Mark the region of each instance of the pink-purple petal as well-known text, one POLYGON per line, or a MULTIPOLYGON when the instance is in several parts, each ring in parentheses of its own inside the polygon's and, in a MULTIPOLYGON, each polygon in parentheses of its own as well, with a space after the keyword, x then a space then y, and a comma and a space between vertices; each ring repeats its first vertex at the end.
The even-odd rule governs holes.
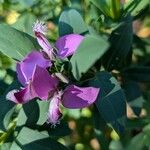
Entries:
POLYGON ((48 117, 47 122, 52 124, 53 126, 57 126, 56 125, 59 121, 62 115, 60 111, 60 98, 59 94, 57 95, 57 94, 53 96, 53 97, 50 101, 49 109, 48 113, 48 117))
POLYGON ((27 81, 26 77, 23 73, 21 69, 21 63, 17 63, 16 68, 18 80, 19 80, 21 84, 25 86, 25 85, 27 81))
POLYGON ((32 52, 28 54, 22 62, 18 63, 17 68, 17 72, 19 81, 24 85, 25 85, 25 83, 29 81, 31 79, 35 66, 37 65, 43 68, 47 68, 47 67, 51 66, 51 62, 43 57, 42 53, 41 53, 37 51, 32 51, 32 52))
POLYGON ((34 93, 34 89, 32 89, 31 85, 27 85, 27 86, 19 91, 17 90, 13 90, 8 93, 6 97, 7 99, 12 101, 18 104, 20 104, 18 103, 22 104, 26 103, 31 100, 37 96, 35 92, 34 93))
POLYGON ((66 35, 62 37, 61 37, 57 40, 55 45, 58 50, 57 54, 59 58, 63 59, 67 57, 72 55, 77 49, 81 42, 84 38, 83 36, 76 34, 68 34, 70 35, 66 35))
POLYGON ((36 32, 35 34, 37 38, 37 40, 39 44, 42 48, 45 53, 50 57, 48 58, 51 58, 53 54, 53 49, 49 42, 45 37, 43 34, 36 32))
POLYGON ((39 66, 36 66, 35 69, 32 79, 32 85, 34 88, 34 89, 40 99, 41 98, 43 100, 47 100, 49 97, 49 95, 53 94, 55 91, 58 84, 58 80, 57 78, 50 75, 49 76, 49 72, 45 69, 39 66))
POLYGON ((90 105, 95 102, 99 93, 99 88, 89 87, 78 87, 74 85, 71 85, 67 87, 64 92, 62 99, 62 103, 64 107, 73 109, 80 108, 88 107, 90 105))

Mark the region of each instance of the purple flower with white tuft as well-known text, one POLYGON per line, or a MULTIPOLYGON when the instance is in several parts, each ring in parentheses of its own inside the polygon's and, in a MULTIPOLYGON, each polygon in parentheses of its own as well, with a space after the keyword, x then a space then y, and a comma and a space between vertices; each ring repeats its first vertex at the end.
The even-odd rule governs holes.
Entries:
POLYGON ((69 34, 61 37, 57 40, 55 44, 55 47, 54 49, 45 37, 46 32, 46 28, 45 24, 39 21, 38 21, 34 24, 33 28, 33 32, 34 31, 37 38, 37 40, 39 44, 43 49, 43 50, 52 61, 55 57, 61 58, 59 59, 63 59, 74 54, 80 44, 84 38, 84 37, 78 34, 69 34), (55 48, 57 50, 57 55, 54 51, 55 48))
POLYGON ((46 54, 50 59, 51 60, 55 59, 54 58, 54 53, 53 48, 50 44, 48 40, 46 39, 45 35, 47 31, 47 27, 46 26, 43 22, 39 21, 35 22, 33 26, 33 30, 37 39, 37 40, 39 44, 42 48, 44 53, 46 53, 46 54))
POLYGON ((55 77, 51 75, 49 75, 49 73, 46 68, 50 66, 52 66, 51 65, 50 61, 49 61, 43 57, 42 53, 41 53, 37 51, 34 51, 32 52, 26 56, 24 60, 18 63, 17 64, 17 75, 19 80, 24 87, 19 91, 17 90, 10 91, 7 95, 7 99, 8 99, 16 103, 25 103, 32 99, 36 97, 38 97, 43 100, 47 100, 55 91, 57 87, 58 83, 58 79, 55 77))
POLYGON ((79 87, 74 85, 70 85, 66 87, 64 91, 58 91, 58 87, 59 79, 63 82, 68 84, 69 80, 59 73, 56 73, 56 76, 50 75, 47 68, 52 66, 51 60, 57 57, 63 59, 74 54, 80 44, 84 38, 83 36, 76 34, 72 34, 66 35, 61 37, 56 41, 55 46, 57 50, 57 54, 54 53, 54 49, 47 40, 45 36, 47 29, 44 23, 38 21, 33 25, 33 30, 35 33, 37 40, 39 44, 42 48, 44 53, 50 59, 46 59, 42 53, 37 51, 33 51, 26 56, 21 62, 17 63, 17 67, 16 67, 18 79, 24 87, 19 90, 14 90, 10 91, 7 95, 7 99, 8 99, 16 103, 22 103, 20 104, 26 103, 34 98, 38 97, 42 100, 50 100, 48 115, 47 122, 53 124, 51 125, 55 127, 60 121, 62 114, 60 108, 61 103, 64 107, 72 109, 88 107, 95 102, 99 94, 100 89, 92 87, 79 87))

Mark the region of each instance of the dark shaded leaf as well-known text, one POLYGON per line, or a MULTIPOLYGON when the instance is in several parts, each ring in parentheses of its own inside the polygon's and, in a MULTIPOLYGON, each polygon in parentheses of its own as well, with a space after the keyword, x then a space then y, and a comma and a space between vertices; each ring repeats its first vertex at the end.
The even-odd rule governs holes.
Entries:
POLYGON ((22 109, 21 109, 18 117, 17 126, 27 125, 28 126, 32 126, 30 127, 37 125, 42 125, 46 122, 47 118, 47 115, 49 106, 49 102, 42 101, 36 100, 38 101, 33 100, 28 103, 24 104, 22 109))
POLYGON ((71 129, 69 128, 67 123, 62 120, 61 120, 59 125, 58 123, 54 129, 51 124, 49 124, 45 123, 40 129, 40 131, 47 131, 50 137, 55 137, 53 138, 58 137, 60 137, 68 135, 71 133, 71 129))
POLYGON ((125 94, 126 94, 126 99, 128 103, 133 110, 133 111, 138 117, 140 114, 141 110, 143 106, 144 98, 143 98, 141 90, 137 82, 131 81, 128 81, 124 82, 123 86, 125 94))
POLYGON ((143 134, 142 132, 138 134, 132 138, 128 144, 127 148, 125 149, 127 150, 131 150, 135 149, 138 150, 142 150, 144 148, 145 144, 144 142, 145 138, 143 137, 145 137, 144 132, 143 134))
POLYGON ((93 115, 94 126, 94 129, 96 137, 101 145, 101 149, 106 150, 108 150, 108 144, 109 146, 107 139, 105 135, 106 127, 106 123, 105 121, 101 116, 99 112, 97 107, 95 105, 93 115))
POLYGON ((133 130, 131 129, 139 128, 139 129, 144 127, 146 124, 145 120, 140 118, 136 118, 132 119, 133 120, 129 119, 127 121, 127 126, 126 124, 127 129, 133 130))
POLYGON ((11 150, 35 150, 33 149, 40 150, 67 150, 67 148, 61 144, 54 140, 50 139, 46 133, 39 132, 26 127, 23 127, 16 139, 15 142, 14 141, 10 149, 11 150))
POLYGON ((20 85, 17 80, 13 82, 6 91, 5 94, 0 97, 0 109, 1 107, 0 112, 0 129, 3 130, 7 129, 8 125, 10 122, 12 116, 15 109, 15 103, 12 102, 8 100, 6 100, 6 94, 10 91, 14 89, 17 89, 20 85))
POLYGON ((132 53, 131 49, 133 38, 132 24, 132 20, 131 16, 127 16, 116 29, 112 32, 109 40, 111 44, 110 48, 104 56, 102 60, 104 67, 109 71, 113 69, 120 69, 125 66, 129 64, 130 64, 132 53))
POLYGON ((149 82, 150 80, 150 67, 140 66, 139 67, 137 66, 133 67, 131 67, 127 68, 122 71, 122 74, 124 78, 130 79, 134 81, 145 82, 149 82))
POLYGON ((119 133, 122 133, 124 130, 126 119, 126 106, 125 97, 124 93, 116 79, 109 73, 104 71, 96 74, 95 78, 88 82, 90 86, 99 87, 100 89, 100 90, 98 98, 96 102, 96 105, 101 115, 106 122, 111 124, 115 130, 119 133))

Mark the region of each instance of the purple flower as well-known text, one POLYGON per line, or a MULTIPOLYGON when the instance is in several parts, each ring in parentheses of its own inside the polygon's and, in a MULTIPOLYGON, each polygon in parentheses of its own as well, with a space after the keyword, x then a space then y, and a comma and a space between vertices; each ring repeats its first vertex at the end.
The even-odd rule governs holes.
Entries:
POLYGON ((99 88, 89 87, 79 87, 74 85, 70 85, 64 90, 63 94, 62 92, 57 92, 51 100, 49 109, 48 118, 47 122, 52 124, 55 127, 58 122, 59 124, 60 119, 62 115, 60 111, 59 105, 60 107, 60 101, 64 107, 72 109, 88 107, 89 106, 95 102, 98 96, 99 92, 99 88))
POLYGON ((7 95, 7 99, 8 99, 16 103, 26 103, 30 100, 37 97, 43 100, 50 100, 47 122, 52 124, 55 127, 59 122, 62 115, 60 108, 61 103, 64 107, 72 109, 81 108, 87 107, 95 102, 98 96, 100 88, 88 87, 79 87, 74 85, 70 85, 63 91, 58 91, 58 87, 59 79, 68 84, 69 82, 67 78, 57 72, 56 74, 60 79, 56 78, 56 76, 50 75, 47 69, 49 67, 53 64, 49 61, 54 59, 54 57, 58 57, 61 59, 63 59, 74 54, 84 37, 80 35, 76 34, 71 34, 61 37, 56 41, 55 46, 57 50, 57 56, 54 52, 54 48, 49 43, 45 36, 47 30, 45 25, 41 22, 37 21, 34 25, 33 29, 37 38, 38 43, 42 47, 43 51, 50 59, 46 59, 42 53, 37 51, 33 51, 25 57, 22 61, 18 63, 16 68, 17 74, 19 80, 24 87, 19 90, 14 90, 10 91, 7 95))
POLYGON ((34 24, 33 29, 34 33, 35 32, 36 37, 39 44, 42 48, 43 50, 52 61, 54 57, 54 56, 53 52, 54 54, 54 52, 52 47, 48 41, 45 37, 46 31, 47 33, 47 28, 45 24, 44 23, 37 20, 38 21, 34 24))
POLYGON ((37 51, 33 51, 27 55, 21 62, 17 63, 17 65, 16 69, 18 78, 22 85, 26 85, 27 82, 31 79, 33 72, 35 68, 35 66, 37 66, 41 67, 45 69, 50 66, 52 65, 51 62, 43 57, 42 53, 41 53, 37 51))
POLYGON ((16 103, 25 103, 32 99, 36 97, 38 97, 43 100, 47 100, 55 91, 57 87, 58 83, 58 79, 55 77, 51 75, 49 75, 49 72, 45 69, 50 66, 51 66, 51 64, 49 60, 45 59, 41 53, 37 51, 34 51, 32 52, 26 56, 24 60, 18 63, 17 64, 17 75, 19 80, 22 84, 24 86, 20 91, 16 90, 10 91, 7 95, 7 99, 9 99, 15 102, 16 103))
POLYGON ((61 59, 63 59, 67 57, 72 55, 77 49, 81 42, 84 38, 84 37, 78 34, 71 34, 63 36, 58 39, 55 44, 55 48, 57 49, 57 54, 55 54, 54 50, 48 41, 45 37, 44 34, 45 36, 46 31, 46 27, 42 22, 38 21, 34 24, 33 28, 33 32, 34 31, 37 38, 37 40, 39 44, 43 49, 43 50, 48 56, 52 61, 54 57, 54 54, 56 58, 57 57, 61 59))

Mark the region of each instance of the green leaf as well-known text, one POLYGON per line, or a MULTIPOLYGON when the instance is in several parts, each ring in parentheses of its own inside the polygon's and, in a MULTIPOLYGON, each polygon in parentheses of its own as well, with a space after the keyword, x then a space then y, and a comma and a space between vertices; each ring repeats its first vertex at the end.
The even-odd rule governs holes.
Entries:
POLYGON ((37 101, 39 108, 39 117, 37 123, 37 125, 43 125, 47 120, 47 116, 49 108, 49 102, 47 101, 48 102, 44 101, 41 101, 37 100, 37 101))
POLYGON ((138 134, 132 138, 128 144, 127 148, 125 149, 128 150, 133 150, 134 149, 139 150, 143 150, 143 149, 145 145, 145 136, 143 132, 142 132, 138 134))
POLYGON ((97 36, 89 35, 87 36, 86 36, 77 49, 75 54, 72 57, 70 61, 71 61, 72 67, 72 72, 75 78, 78 80, 81 78, 82 74, 87 72, 98 59, 100 59, 107 50, 109 46, 108 42, 101 37, 97 36))
POLYGON ((6 100, 6 94, 10 91, 14 89, 17 89, 20 85, 17 80, 13 82, 6 91, 5 94, 0 97, 0 109, 1 107, 0 112, 0 129, 3 130, 7 129, 8 125, 9 124, 12 117, 13 113, 15 109, 15 103, 12 102, 8 100, 6 100))
POLYGON ((27 125, 28 126, 35 126, 36 123, 39 117, 39 109, 38 105, 36 101, 31 101, 28 103, 24 104, 22 108, 19 113, 17 124, 17 126, 27 125))
POLYGON ((21 15, 17 21, 18 22, 15 22, 12 26, 18 30, 22 31, 23 32, 27 33, 32 36, 34 35, 34 33, 32 29, 33 23, 37 20, 36 16, 30 13, 23 13, 25 14, 21 15))
POLYGON ((123 70, 122 69, 122 74, 124 78, 133 80, 134 81, 145 82, 149 82, 150 80, 150 67, 140 66, 136 66, 134 67, 130 67, 123 70))
POLYGON ((122 145, 120 141, 111 141, 109 146, 109 150, 124 150, 122 145))
POLYGON ((146 125, 146 121, 143 119, 139 118, 136 118, 132 119, 128 119, 127 121, 126 128, 130 130, 134 130, 136 128, 142 128, 146 125))
POLYGON ((18 0, 19 3, 25 7, 29 7, 29 8, 35 4, 36 0, 18 0))
POLYGON ((23 105, 23 106, 19 113, 17 123, 17 127, 26 126, 33 128, 37 128, 41 130, 39 131, 47 131, 50 136, 53 137, 59 137, 69 135, 71 131, 68 126, 65 122, 61 121, 59 125, 58 125, 54 128, 51 127, 51 124, 47 124, 47 116, 49 108, 49 101, 47 101, 33 100, 29 102, 23 105))
POLYGON ((109 8, 107 5, 106 1, 104 0, 99 1, 101 0, 89 0, 98 8, 107 16, 111 16, 109 8))
POLYGON ((119 18, 120 16, 121 5, 120 1, 116 0, 106 0, 108 1, 104 0, 90 0, 104 15, 111 18, 115 20, 119 18))
POLYGON ((95 77, 95 78, 90 80, 89 83, 90 86, 98 87, 100 88, 100 92, 98 98, 96 102, 96 105, 101 115, 106 122, 111 124, 115 130, 119 133, 123 132, 124 130, 126 119, 126 106, 125 97, 124 93, 116 79, 109 73, 104 71, 100 72, 98 72, 95 77))
POLYGON ((6 130, 12 120, 12 117, 15 111, 16 107, 15 105, 14 107, 13 107, 9 110, 8 111, 5 116, 3 122, 3 124, 4 126, 6 130))
POLYGON ((144 99, 142 95, 142 94, 141 90, 137 82, 131 81, 126 81, 123 85, 124 91, 126 95, 126 99, 128 103, 133 110, 134 113, 138 116, 139 116, 142 108, 143 107, 144 99))
POLYGON ((128 12, 129 14, 130 12, 132 16, 136 16, 137 15, 147 7, 149 6, 149 0, 130 0, 129 2, 124 5, 124 10, 126 14, 128 12))
POLYGON ((19 60, 23 59, 26 54, 27 54, 32 50, 36 48, 36 40, 32 37, 29 35, 15 29, 7 25, 1 24, 0 25, 0 51, 9 57, 13 58, 14 59, 19 60))
POLYGON ((16 139, 15 142, 14 141, 10 149, 11 150, 36 150, 34 149, 39 150, 67 150, 67 148, 61 144, 54 140, 50 139, 46 133, 38 132, 37 130, 33 130, 29 128, 25 127, 23 127, 16 139))
POLYGON ((49 124, 45 123, 40 129, 40 131, 47 131, 50 137, 52 137, 52 138, 65 136, 71 134, 71 129, 69 128, 67 123, 62 120, 61 120, 59 125, 58 123, 54 129, 51 125, 52 124, 49 124))
POLYGON ((123 67, 129 63, 130 63, 131 56, 130 53, 132 53, 131 49, 133 38, 132 21, 132 20, 131 16, 127 16, 116 29, 112 32, 109 40, 111 44, 110 48, 104 56, 103 59, 103 64, 108 71, 112 70, 113 69, 119 69, 123 67), (129 55, 129 59, 128 57, 129 55))
POLYGON ((1 145, 0 146, 0 150, 9 150, 11 146, 12 143, 5 143, 1 145))
POLYGON ((72 9, 68 10, 65 10, 64 13, 63 11, 59 19, 59 35, 62 36, 68 34, 74 33, 79 34, 83 34, 89 31, 88 30, 88 29, 81 16, 76 10, 72 9))
POLYGON ((22 109, 21 109, 18 117, 17 126, 21 126, 24 125, 28 126, 33 127, 36 125, 42 125, 46 122, 47 118, 47 115, 49 106, 49 102, 42 101, 36 100, 38 101, 33 100, 28 103, 24 104, 22 109))

